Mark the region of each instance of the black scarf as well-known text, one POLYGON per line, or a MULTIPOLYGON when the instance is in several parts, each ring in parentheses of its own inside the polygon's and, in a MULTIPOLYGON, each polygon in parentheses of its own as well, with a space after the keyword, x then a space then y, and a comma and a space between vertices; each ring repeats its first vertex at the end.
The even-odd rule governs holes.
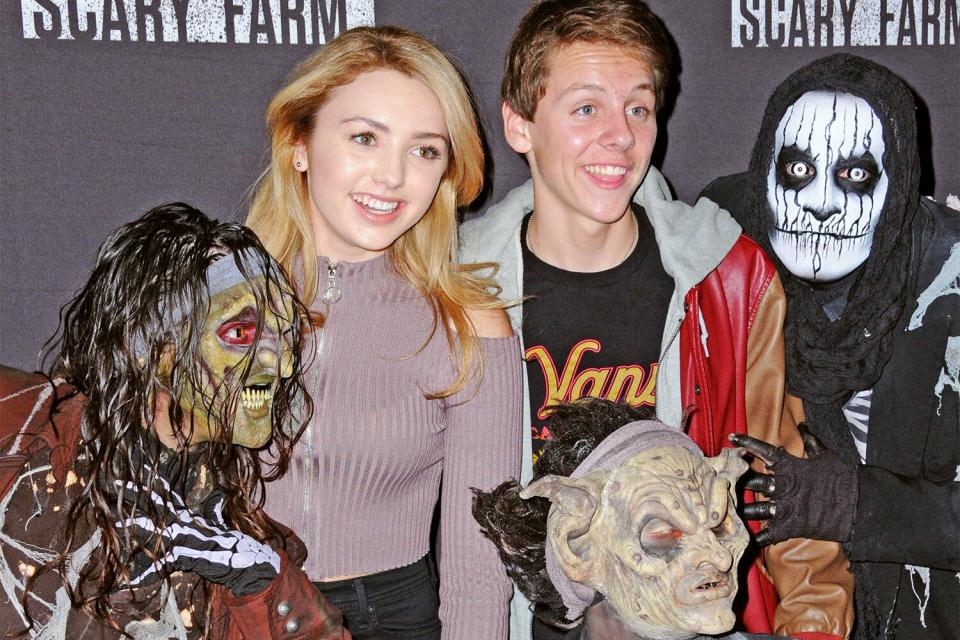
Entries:
MULTIPOLYGON (((842 408, 853 392, 874 387, 890 357, 894 331, 906 306, 911 256, 912 225, 919 206, 919 167, 914 96, 904 82, 883 66, 853 55, 839 53, 813 62, 789 76, 770 97, 750 163, 751 199, 746 225, 748 234, 760 243, 776 264, 787 295, 788 303, 785 330, 787 389, 802 400, 808 424, 828 447, 851 462, 860 463, 842 408), (882 161, 888 180, 886 199, 879 218, 869 258, 839 284, 814 286, 792 275, 778 259, 767 236, 774 220, 767 202, 767 173, 773 158, 776 128, 787 108, 810 90, 852 94, 868 102, 882 122, 885 151, 882 161), (846 303, 840 316, 831 322, 823 307, 846 294, 846 303)), ((852 567, 857 574, 858 637, 881 638, 886 616, 878 610, 869 564, 852 567)))

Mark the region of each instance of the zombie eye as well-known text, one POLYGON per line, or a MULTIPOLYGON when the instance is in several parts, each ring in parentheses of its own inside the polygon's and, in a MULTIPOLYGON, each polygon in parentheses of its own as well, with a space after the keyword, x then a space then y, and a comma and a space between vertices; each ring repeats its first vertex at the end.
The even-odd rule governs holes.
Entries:
POLYGON ((814 171, 813 167, 804 162, 796 161, 789 163, 786 167, 786 174, 794 178, 803 179, 811 177, 814 171))
POLYGON ((676 553, 682 533, 667 522, 659 519, 655 518, 647 522, 640 531, 639 539, 641 548, 650 555, 663 559, 671 557, 676 553))
POLYGON ((841 161, 835 171, 836 183, 843 191, 863 194, 872 191, 878 181, 881 171, 873 157, 868 154, 841 161))
POLYGON ((727 513, 723 520, 717 525, 712 528, 712 531, 716 537, 721 539, 728 537, 734 533, 735 527, 733 520, 729 512, 727 513))
POLYGON ((865 169, 861 167, 852 167, 841 172, 841 178, 845 178, 853 182, 859 183, 866 182, 870 177, 870 173, 865 169))
POLYGON ((257 326, 255 323, 241 322, 230 322, 221 326, 218 330, 217 334, 220 340, 228 345, 235 346, 249 346, 253 344, 256 333, 257 326))
POLYGON ((807 150, 801 149, 794 145, 784 147, 780 150, 775 163, 777 182, 786 189, 799 190, 807 186, 816 176, 815 160, 807 150))

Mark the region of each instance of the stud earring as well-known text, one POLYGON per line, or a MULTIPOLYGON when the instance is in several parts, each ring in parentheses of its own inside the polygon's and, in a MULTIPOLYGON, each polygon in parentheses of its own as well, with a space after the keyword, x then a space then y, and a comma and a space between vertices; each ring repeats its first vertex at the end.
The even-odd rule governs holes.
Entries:
POLYGON ((303 162, 299 160, 298 159, 295 163, 295 167, 298 171, 302 171, 303 169, 303 162))

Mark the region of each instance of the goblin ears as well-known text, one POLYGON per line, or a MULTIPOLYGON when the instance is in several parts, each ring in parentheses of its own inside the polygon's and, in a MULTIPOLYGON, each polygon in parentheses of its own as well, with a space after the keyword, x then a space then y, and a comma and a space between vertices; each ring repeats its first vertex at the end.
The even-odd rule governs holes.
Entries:
MULTIPOLYGON (((547 528, 548 544, 552 544, 563 571, 570 580, 584 584, 590 584, 590 544, 585 537, 601 504, 605 487, 615 469, 596 469, 580 477, 549 475, 538 479, 519 492, 520 498, 527 499, 535 496, 549 499, 552 504, 547 528)), ((682 447, 665 447, 641 452, 624 463, 643 466, 644 458, 676 458, 679 467, 697 469, 700 474, 716 475, 729 482, 731 498, 736 500, 733 488, 748 466, 733 448, 724 448, 718 456, 711 458, 698 457, 682 447)), ((665 468, 663 464, 651 465, 651 473, 656 473, 665 468)), ((674 478, 664 473, 665 478, 674 478)))

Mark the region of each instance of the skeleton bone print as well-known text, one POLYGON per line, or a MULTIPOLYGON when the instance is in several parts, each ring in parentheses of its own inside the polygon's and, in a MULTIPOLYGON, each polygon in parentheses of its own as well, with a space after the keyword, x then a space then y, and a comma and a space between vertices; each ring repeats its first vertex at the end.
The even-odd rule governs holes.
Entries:
MULTIPOLYGON (((77 487, 76 477, 70 474, 66 486, 61 486, 53 477, 51 465, 45 459, 24 468, 0 503, 0 586, 9 608, 0 608, 0 615, 14 615, 18 620, 4 620, 11 628, 26 627, 27 619, 20 601, 29 579, 42 565, 56 557, 55 548, 60 546, 63 520, 61 514, 65 513, 77 487), (28 517, 21 516, 28 511, 32 514, 28 517)), ((81 610, 73 607, 57 573, 48 573, 30 595, 30 610, 35 623, 25 637, 37 640, 58 640, 83 636, 101 639, 120 637, 119 633, 93 625, 81 610)), ((127 634, 136 640, 185 640, 189 637, 196 608, 191 601, 190 595, 194 586, 192 576, 182 574, 174 577, 172 591, 163 590, 158 596, 158 606, 138 617, 128 610, 117 612, 127 634)), ((83 565, 100 541, 100 531, 96 531, 71 555, 70 585, 76 586, 79 576, 75 568, 83 565)))
MULTIPOLYGON (((4 434, 13 437, 1 439, 0 457, 8 461, 15 455, 28 455, 29 459, 19 470, 4 494, 0 489, 0 637, 20 632, 29 625, 22 601, 29 579, 45 564, 54 559, 63 544, 65 513, 84 484, 71 469, 59 478, 47 447, 32 455, 26 441, 43 430, 37 426, 45 421, 53 388, 63 382, 57 378, 52 386, 45 381, 0 397, 0 418, 9 421, 15 416, 24 416, 22 424, 1 424, 4 434), (15 406, 19 401, 26 410, 15 406)), ((184 640, 203 631, 194 622, 198 608, 192 596, 196 582, 194 574, 177 574, 171 578, 172 590, 158 592, 155 600, 141 610, 118 599, 116 614, 126 633, 135 640, 184 640)), ((81 609, 73 607, 58 572, 50 571, 41 575, 27 596, 34 625, 19 637, 35 640, 60 640, 76 638, 112 639, 121 637, 121 633, 92 622, 81 609)), ((81 533, 70 559, 67 580, 75 588, 79 579, 78 569, 86 563, 102 538, 98 530, 91 534, 81 533)), ((70 431, 69 419, 64 417, 59 427, 70 431)))
POLYGON ((880 119, 866 101, 853 95, 813 90, 803 95, 785 112, 777 127, 772 160, 767 174, 767 201, 775 221, 770 233, 771 245, 784 265, 797 277, 812 281, 829 282, 844 277, 863 263, 870 254, 875 230, 886 199, 888 180, 882 164, 884 151, 883 128, 880 119))

